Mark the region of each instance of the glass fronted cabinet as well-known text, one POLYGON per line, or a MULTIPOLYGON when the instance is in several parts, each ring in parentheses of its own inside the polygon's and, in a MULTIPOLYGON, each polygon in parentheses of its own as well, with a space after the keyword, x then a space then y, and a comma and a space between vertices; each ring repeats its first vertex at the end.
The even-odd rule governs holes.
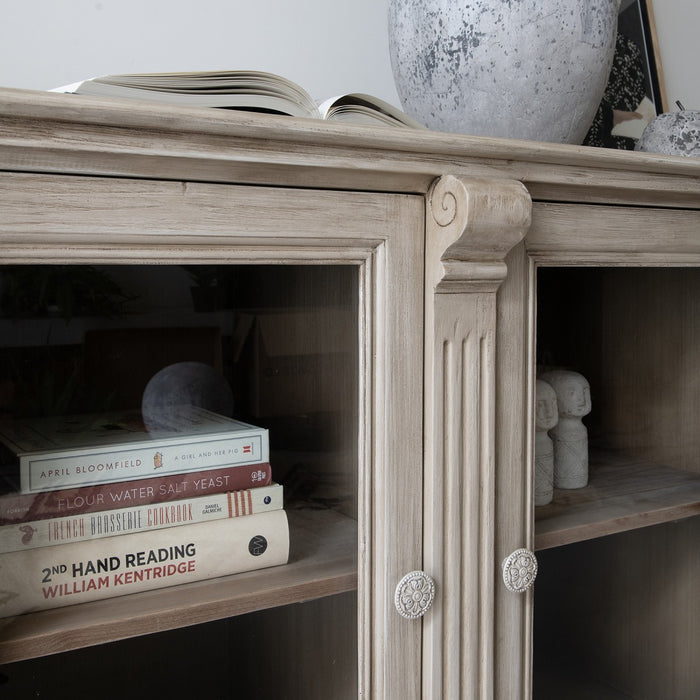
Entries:
MULTIPOLYGON (((1 697, 101 698, 196 693, 219 697, 430 699, 619 698, 690 700, 698 696, 698 516, 700 508, 697 421, 700 399, 697 311, 700 289, 700 165, 687 159, 473 137, 387 127, 360 127, 281 117, 2 89, 0 123, 0 420, 28 420, 135 410, 153 415, 153 389, 179 407, 196 393, 192 376, 216 377, 199 398, 204 408, 268 431, 270 479, 282 485, 290 548, 284 562, 91 601, 34 605, 2 616, 2 605, 29 595, 5 584, 17 573, 0 528, 0 672, 1 697), (590 480, 579 489, 554 489, 552 502, 536 506, 536 384, 539 374, 554 367, 577 371, 590 383, 591 410, 586 415, 590 480)), ((3 450, 4 501, 13 490, 15 461, 3 450)), ((229 539, 209 534, 206 542, 218 567, 229 565, 217 552, 229 539)), ((158 551, 160 535, 149 535, 134 557, 158 551)), ((62 541, 74 533, 66 518, 51 534, 62 541)), ((251 557, 263 548, 257 533, 247 540, 251 557)), ((169 523, 159 533, 191 527, 169 523)))
MULTIPOLYGON (((117 414, 163 412, 170 406, 191 403, 268 430, 272 480, 283 485, 290 544, 287 563, 239 573, 166 586, 80 604, 80 590, 63 591, 57 604, 29 599, 24 609, 0 622, 3 671, 7 698, 42 692, 54 697, 76 697, 75 677, 55 670, 68 663, 91 669, 80 682, 109 698, 129 693, 135 677, 157 692, 204 688, 218 698, 241 692, 247 697, 355 697, 368 682, 404 688, 415 697, 418 677, 397 675, 383 663, 383 651, 366 640, 375 636, 403 650, 409 663, 418 664, 420 623, 411 625, 393 610, 393 589, 404 574, 421 566, 422 277, 423 273, 422 199, 414 196, 269 188, 150 179, 7 173, 2 176, 3 208, 14 221, 3 226, 1 282, 2 415, 7 420, 117 414), (369 591, 392 590, 380 599, 369 591)), ((72 527, 65 508, 61 526, 72 527)), ((180 503, 175 492, 165 504, 180 503)))
POLYGON ((700 398, 696 376, 698 368, 697 321, 700 220, 696 211, 679 208, 562 205, 551 203, 534 203, 532 227, 522 247, 510 256, 514 293, 527 302, 519 319, 528 350, 522 358, 527 379, 532 462, 526 489, 534 516, 529 525, 538 565, 533 598, 533 698, 693 698, 700 688, 697 666, 698 643, 697 547, 700 521, 700 473, 696 427, 700 398), (587 445, 587 477, 583 484, 566 483, 566 473, 557 485, 557 467, 571 465, 579 434, 550 432, 555 474, 553 492, 537 505, 538 476, 546 464, 547 443, 537 443, 537 397, 548 396, 537 380, 550 380, 562 371, 584 377, 591 395, 587 406, 567 414, 561 389, 553 392, 560 404, 558 421, 568 427, 576 419, 585 426, 587 445))

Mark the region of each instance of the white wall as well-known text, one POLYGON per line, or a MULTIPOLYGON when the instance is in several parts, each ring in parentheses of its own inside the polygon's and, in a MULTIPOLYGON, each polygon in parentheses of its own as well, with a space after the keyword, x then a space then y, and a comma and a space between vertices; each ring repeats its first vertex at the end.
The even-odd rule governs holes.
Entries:
POLYGON ((317 100, 346 92, 369 92, 399 105, 389 62, 385 0, 0 0, 0 86, 43 90, 87 78, 112 73, 193 70, 244 69, 264 70, 282 74, 305 87, 317 100))
POLYGON ((676 111, 675 100, 680 100, 686 109, 700 109, 700 81, 698 77, 698 66, 700 62, 700 43, 698 39, 698 31, 700 27, 700 0, 653 0, 653 7, 661 56, 662 69, 670 111, 676 111))
MULTIPOLYGON (((399 106, 390 66, 386 25, 386 0, 0 0, 0 86, 45 90, 92 76, 112 73, 239 68, 266 70, 282 74, 301 84, 317 99, 351 91, 370 92, 399 106)), ((669 103, 679 99, 688 107, 700 108, 700 82, 697 78, 700 49, 696 31, 700 24, 700 2, 696 0, 653 0, 669 103)))

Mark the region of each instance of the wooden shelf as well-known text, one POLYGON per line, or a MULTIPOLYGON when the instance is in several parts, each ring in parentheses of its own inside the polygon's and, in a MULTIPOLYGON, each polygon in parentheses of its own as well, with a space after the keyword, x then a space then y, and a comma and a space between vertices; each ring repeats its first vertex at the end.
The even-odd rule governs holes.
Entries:
POLYGON ((289 510, 291 544, 290 559, 287 565, 184 585, 13 617, 0 620, 0 664, 12 662, 171 629, 179 628, 273 607, 302 602, 356 589, 357 585, 357 525, 355 521, 328 510, 289 510))
POLYGON ((555 489, 552 503, 535 508, 535 549, 540 550, 643 527, 681 519, 700 514, 700 474, 657 465, 613 452, 591 454, 589 469, 589 485, 583 489, 569 490, 555 489))

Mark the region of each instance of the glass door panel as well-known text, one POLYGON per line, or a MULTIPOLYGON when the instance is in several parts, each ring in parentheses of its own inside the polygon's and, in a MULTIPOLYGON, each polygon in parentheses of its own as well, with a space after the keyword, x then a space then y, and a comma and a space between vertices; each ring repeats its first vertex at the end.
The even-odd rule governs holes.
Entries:
MULTIPOLYGON (((282 485, 290 538, 289 563, 120 597, 105 595, 102 600, 77 606, 79 595, 44 605, 43 623, 52 616, 72 634, 113 615, 121 620, 114 635, 144 637, 2 666, 4 697, 23 697, 50 687, 52 697, 76 697, 73 685, 56 686, 56 663, 99 668, 100 697, 125 693, 116 679, 127 660, 139 680, 161 690, 173 684, 173 662, 186 646, 190 665, 219 669, 213 676, 196 674, 199 683, 227 694, 232 687, 250 698, 273 692, 274 683, 282 683, 284 697, 355 697, 357 693, 357 544, 359 429, 359 271, 355 265, 143 265, 29 265, 0 267, 0 412, 5 422, 67 416, 120 416, 161 417, 175 406, 194 405, 268 430, 271 480, 282 485), (290 696, 288 673, 269 674, 271 664, 280 669, 287 662, 299 694, 290 696), (115 663, 90 664, 86 659, 103 654, 115 663), (192 626, 151 635, 154 628, 192 626)), ((121 522, 125 512, 137 513, 134 501, 126 508, 79 512, 89 497, 84 493, 50 518, 14 523, 17 528, 53 529, 53 539, 36 548, 93 539, 94 523, 121 522)), ((6 444, 2 461, 6 492, 19 489, 16 457, 6 444)), ((186 501, 170 479, 168 496, 149 507, 159 514, 186 501)), ((191 528, 186 517, 180 522, 160 522, 161 529, 191 528)), ((204 497, 213 497, 209 509, 216 508, 216 473, 204 497)), ((113 493, 128 481, 109 479, 113 493)), ((113 445, 118 445, 122 423, 115 425, 113 445)), ((102 535, 123 536, 106 524, 102 535)), ((13 618, 25 622, 42 613, 13 618)))
POLYGON ((700 681, 695 660, 700 652, 698 633, 688 622, 699 614, 695 582, 700 574, 697 544, 700 533, 700 443, 697 425, 700 416, 699 349, 700 269, 689 267, 640 267, 542 268, 538 272, 537 345, 538 377, 555 368, 582 374, 590 385, 591 409, 580 421, 586 426, 588 446, 588 482, 579 488, 554 488, 552 502, 535 507, 535 544, 540 564, 535 593, 535 697, 618 698, 695 697, 700 681))

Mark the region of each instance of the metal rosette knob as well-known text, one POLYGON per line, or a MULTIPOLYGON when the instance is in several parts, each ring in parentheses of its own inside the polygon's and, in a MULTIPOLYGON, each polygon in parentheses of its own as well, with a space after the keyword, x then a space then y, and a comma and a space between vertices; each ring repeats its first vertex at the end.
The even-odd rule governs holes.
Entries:
POLYGON ((537 574, 538 564, 534 553, 527 549, 522 548, 515 551, 508 556, 503 562, 502 566, 503 580, 506 587, 509 591, 517 593, 522 593, 528 590, 534 583, 537 574))
POLYGON ((397 612, 406 619, 416 619, 422 617, 432 605, 435 595, 435 583, 431 577, 421 571, 412 571, 404 576, 397 585, 395 592, 394 601, 397 612))

